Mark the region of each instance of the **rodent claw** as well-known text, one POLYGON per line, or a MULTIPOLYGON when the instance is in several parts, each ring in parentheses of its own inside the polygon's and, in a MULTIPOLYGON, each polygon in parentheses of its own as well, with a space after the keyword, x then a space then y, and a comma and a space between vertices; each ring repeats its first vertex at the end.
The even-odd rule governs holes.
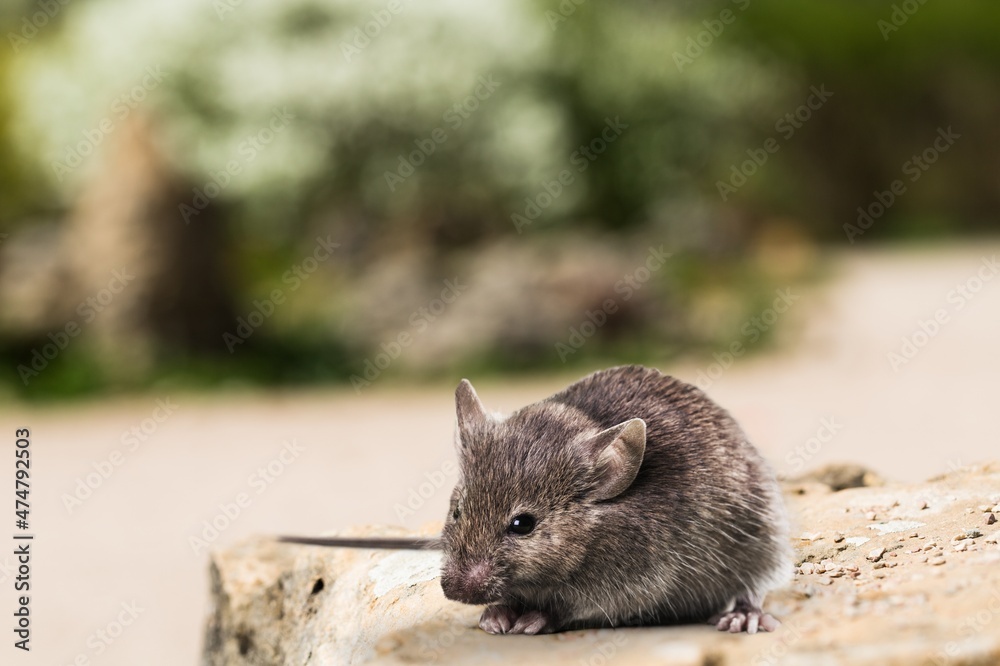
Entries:
POLYGON ((754 609, 736 609, 714 617, 709 621, 720 631, 727 631, 731 633, 739 633, 745 631, 750 635, 759 632, 770 632, 776 630, 780 623, 771 615, 756 608, 754 609))
POLYGON ((514 623, 517 619, 517 613, 509 607, 497 604, 488 606, 483 612, 480 621, 480 628, 490 634, 505 634, 509 632, 514 623))
POLYGON ((522 633, 528 635, 532 635, 541 633, 548 623, 548 617, 539 611, 530 611, 521 615, 509 633, 522 633))
POLYGON ((520 613, 505 605, 496 604, 489 606, 484 610, 479 623, 480 628, 491 634, 519 634, 532 635, 554 630, 553 624, 545 613, 538 611, 527 611, 520 613))

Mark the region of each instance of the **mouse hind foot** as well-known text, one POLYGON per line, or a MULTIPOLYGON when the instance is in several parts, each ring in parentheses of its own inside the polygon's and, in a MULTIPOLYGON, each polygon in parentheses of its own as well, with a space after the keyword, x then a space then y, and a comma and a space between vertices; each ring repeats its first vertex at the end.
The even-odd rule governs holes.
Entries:
POLYGON ((768 632, 774 631, 781 624, 778 620, 761 609, 763 598, 756 595, 745 594, 737 598, 730 609, 712 617, 709 621, 720 631, 727 631, 731 633, 739 633, 745 631, 749 634, 756 634, 758 630, 768 632))

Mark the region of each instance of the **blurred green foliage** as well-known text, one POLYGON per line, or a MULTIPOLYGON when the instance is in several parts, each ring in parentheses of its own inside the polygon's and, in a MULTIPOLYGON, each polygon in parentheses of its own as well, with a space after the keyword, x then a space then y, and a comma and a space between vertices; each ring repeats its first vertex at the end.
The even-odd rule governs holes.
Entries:
POLYGON ((776 214, 790 214, 816 238, 841 242, 847 239, 841 225, 857 220, 857 207, 872 202, 874 190, 885 191, 894 179, 910 180, 900 172, 906 162, 932 144, 938 129, 951 127, 963 137, 922 176, 871 229, 865 240, 949 235, 958 232, 996 232, 1000 197, 995 175, 1000 169, 1000 134, 996 122, 1000 104, 1000 42, 996 38, 1000 6, 987 2, 853 2, 845 0, 822 0, 806 3, 783 1, 755 3, 725 35, 730 44, 783 71, 796 89, 772 108, 778 113, 801 102, 794 96, 814 84, 825 84, 836 96, 782 148, 781 159, 761 175, 761 186, 746 204, 776 214))
MULTIPOLYGON (((550 234, 611 233, 623 238, 667 240, 678 258, 656 279, 673 319, 604 331, 573 362, 643 360, 708 349, 732 336, 733 326, 765 304, 778 279, 753 253, 776 234, 798 244, 848 242, 844 228, 901 174, 905 162, 931 145, 939 128, 951 127, 962 136, 865 234, 863 241, 996 231, 1000 173, 1000 43, 995 39, 1000 10, 994 3, 867 3, 850 0, 684 3, 619 2, 405 3, 366 41, 357 34, 387 3, 308 0, 212 3, 189 0, 81 0, 64 9, 22 49, 0 49, 0 233, 10 233, 38 219, 64 216, 87 184, 90 162, 60 180, 52 168, 153 65, 170 73, 135 109, 154 118, 172 162, 193 191, 205 188, 230 159, 246 163, 211 204, 225 216, 236 312, 273 286, 316 234, 331 233, 345 245, 337 265, 264 328, 238 356, 168 355, 140 384, 296 383, 347 378, 373 341, 346 333, 343 299, 383 260, 414 249, 424 252, 428 280, 445 276, 464 254, 513 236, 528 244, 550 234), (604 128, 616 118, 628 128, 519 234, 513 222, 604 128), (718 188, 749 155, 776 136, 778 149, 724 201, 718 188), (778 122, 805 102, 814 86, 834 94, 787 138, 777 132, 778 122), (707 328, 685 319, 711 292, 728 291, 728 312, 707 328), (263 148, 244 160, 245 141, 266 126, 278 107, 295 117, 263 148), (412 173, 393 183, 391 177, 436 128, 446 136, 412 173), (452 111, 478 90, 484 76, 501 84, 460 116, 452 111)), ((62 355, 27 394, 43 396, 83 393, 115 386, 102 361, 83 349, 62 355)), ((480 351, 459 360, 468 368, 543 368, 559 359, 530 349, 480 351)), ((36 333, 0 341, 0 362, 10 368, 45 339, 36 333)), ((33 5, 18 1, 0 12, 4 35, 16 32, 33 5)), ((424 376, 453 371, 441 365, 422 369, 424 376)), ((14 378, 11 391, 26 392, 14 378)))

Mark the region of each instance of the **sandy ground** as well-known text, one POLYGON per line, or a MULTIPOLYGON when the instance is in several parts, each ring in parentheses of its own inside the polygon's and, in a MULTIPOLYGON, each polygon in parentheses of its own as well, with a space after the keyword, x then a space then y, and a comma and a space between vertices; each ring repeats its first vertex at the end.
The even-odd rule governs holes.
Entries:
MULTIPOLYGON (((207 601, 206 545, 229 544, 254 533, 310 533, 362 523, 418 525, 441 518, 452 479, 452 385, 406 390, 378 382, 359 396, 349 389, 213 396, 164 392, 140 398, 39 408, 7 405, 0 412, 0 427, 13 451, 15 428, 31 427, 33 446, 33 641, 30 656, 7 646, 0 648, 3 663, 172 665, 197 662, 207 601), (91 495, 68 509, 66 498, 117 451, 120 455, 107 478, 92 477, 91 495), (160 424, 152 420, 160 399, 173 410, 160 424), (145 441, 130 440, 128 432, 146 421, 145 441), (205 521, 216 521, 223 529, 206 533, 205 521)), ((999 359, 994 346, 1000 332, 1000 277, 988 261, 1000 254, 1000 243, 972 247, 859 253, 837 260, 835 277, 823 287, 791 290, 800 297, 777 325, 797 342, 787 351, 738 357, 725 371, 713 359, 661 368, 690 382, 714 374, 707 392, 732 411, 779 472, 788 475, 831 461, 860 461, 893 479, 915 481, 981 460, 1000 458, 999 359), (913 357, 893 368, 887 353, 901 352, 904 337, 917 343, 913 357), (920 322, 933 319, 937 310, 941 320, 934 335, 923 335, 920 322)), ((508 410, 543 397, 577 377, 573 375, 507 384, 477 383, 480 395, 490 407, 508 410)), ((0 608, 10 624, 14 605, 12 546, 0 549, 0 608)))

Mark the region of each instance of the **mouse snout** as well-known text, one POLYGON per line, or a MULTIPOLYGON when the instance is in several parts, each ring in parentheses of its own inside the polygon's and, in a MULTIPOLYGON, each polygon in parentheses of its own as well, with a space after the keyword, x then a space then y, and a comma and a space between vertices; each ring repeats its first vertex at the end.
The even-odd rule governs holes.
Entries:
POLYGON ((492 596, 489 592, 490 585, 493 574, 493 567, 485 561, 481 561, 465 566, 450 567, 443 572, 441 582, 443 591, 446 597, 452 600, 470 604, 484 604, 493 601, 492 596))

